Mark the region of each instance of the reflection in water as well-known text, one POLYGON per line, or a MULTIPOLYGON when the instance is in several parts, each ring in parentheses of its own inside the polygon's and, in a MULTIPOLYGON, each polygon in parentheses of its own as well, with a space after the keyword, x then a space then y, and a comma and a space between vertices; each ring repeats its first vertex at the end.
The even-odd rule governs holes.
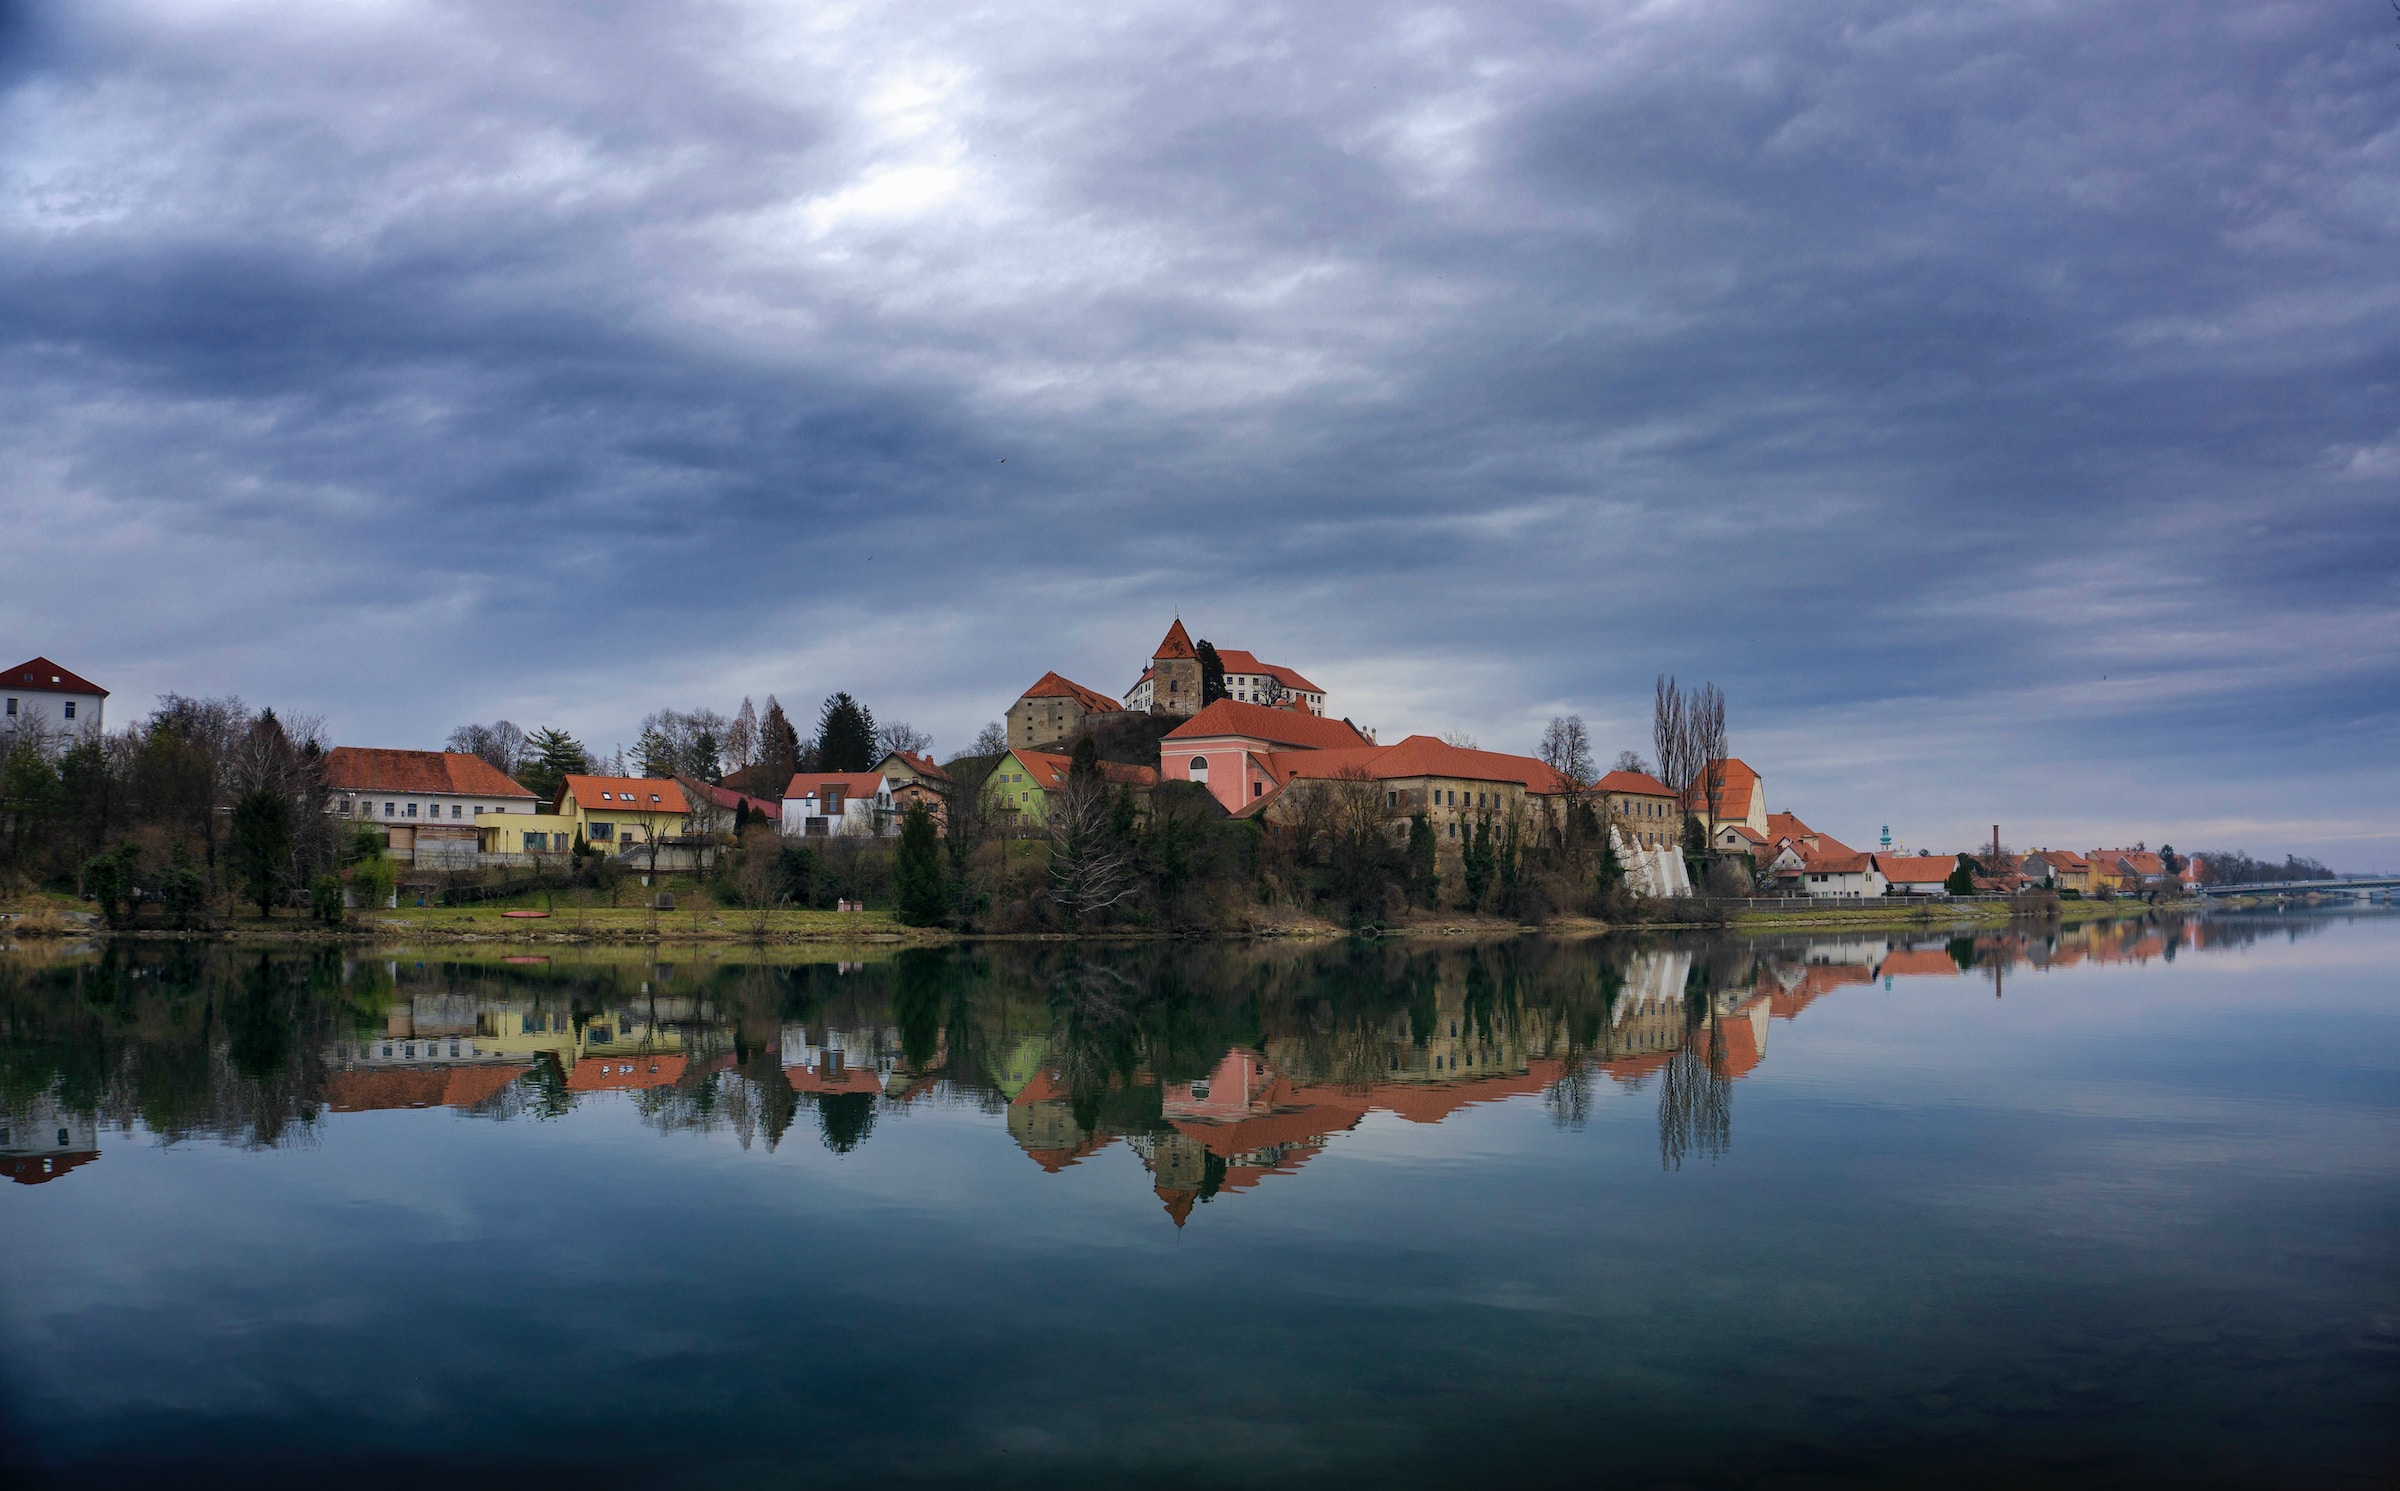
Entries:
POLYGON ((1563 1128, 1584 1123, 1598 1083, 1657 1088, 1661 1167, 1722 1159, 1733 1142, 1733 1085, 1765 1061, 1771 1027, 1843 986, 1923 977, 1984 979, 2003 997, 2010 972, 2157 958, 2270 934, 2261 923, 2167 919, 1910 942, 1874 937, 1507 944, 1430 950, 1362 944, 1304 951, 1142 948, 1099 954, 1019 947, 908 952, 879 964, 448 962, 120 946, 58 965, 0 962, 6 1064, 0 1166, 20 1184, 52 1181, 101 1156, 103 1132, 143 1129, 170 1144, 203 1137, 243 1146, 310 1144, 328 1115, 435 1106, 494 1120, 542 1121, 613 1093, 657 1130, 731 1130, 742 1146, 775 1150, 804 1119, 827 1150, 847 1155, 872 1139, 880 1116, 919 1103, 991 1113, 1032 1163, 1057 1173, 1121 1141, 1143 1163, 1165 1213, 1181 1226, 1198 1206, 1293 1174, 1373 1112, 1432 1125, 1469 1106, 1537 1094, 1563 1128))

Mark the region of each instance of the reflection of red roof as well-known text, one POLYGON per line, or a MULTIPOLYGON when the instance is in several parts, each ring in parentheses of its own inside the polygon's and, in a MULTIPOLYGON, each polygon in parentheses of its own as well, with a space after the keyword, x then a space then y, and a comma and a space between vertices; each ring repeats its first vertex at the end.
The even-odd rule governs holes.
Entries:
POLYGON ((324 1093, 328 1107, 337 1113, 413 1108, 470 1106, 494 1096, 525 1073, 525 1066, 519 1062, 448 1066, 336 1070, 325 1074, 324 1093))
POLYGON ((684 1075, 687 1059, 680 1055, 651 1054, 624 1056, 588 1056, 576 1062, 568 1075, 568 1086, 571 1091, 640 1090, 672 1085, 684 1075))
POLYGON ((1844 985, 1870 983, 1874 974, 1868 966, 1861 964, 1811 964, 1803 970, 1800 979, 1787 989, 1776 983, 1770 994, 1770 1011, 1777 1018, 1791 1019, 1814 1000, 1844 985))
POLYGON ((786 1079, 795 1092, 818 1095, 832 1095, 848 1093, 881 1094, 883 1082, 871 1066, 845 1065, 840 1078, 827 1079, 820 1069, 791 1064, 783 1068, 786 1079))
POLYGON ((1365 746, 1370 743, 1346 721, 1325 718, 1300 710, 1278 709, 1225 698, 1212 703, 1170 732, 1167 739, 1192 740, 1207 738, 1247 739, 1317 750, 1365 746))
POLYGON ((1959 972, 1958 964, 1945 949, 1901 949, 1890 952, 1877 967, 1877 976, 1956 976, 1959 972))
POLYGON ((1215 1123, 1185 1119, 1170 1120, 1175 1128, 1223 1159, 1279 1145, 1297 1144, 1317 1140, 1353 1127, 1365 1113, 1367 1104, 1354 1098, 1347 1101, 1338 1099, 1262 1113, 1231 1122, 1215 1123))
POLYGON ((1155 1187, 1154 1192, 1161 1199, 1166 1211, 1179 1229, 1184 1226, 1198 1198, 1198 1191, 1186 1188, 1155 1187))
POLYGON ((1657 1051, 1635 1056, 1597 1062, 1598 1068, 1618 1082, 1631 1083, 1664 1068, 1672 1058, 1673 1051, 1657 1051))
POLYGON ((335 791, 386 791, 398 793, 466 795, 534 801, 536 795, 475 755, 453 752, 336 747, 327 753, 324 767, 327 786, 335 791))
POLYGON ((15 1183, 29 1185, 40 1184, 58 1178, 75 1168, 99 1158, 97 1151, 70 1152, 46 1156, 16 1156, 0 1158, 0 1174, 15 1183))

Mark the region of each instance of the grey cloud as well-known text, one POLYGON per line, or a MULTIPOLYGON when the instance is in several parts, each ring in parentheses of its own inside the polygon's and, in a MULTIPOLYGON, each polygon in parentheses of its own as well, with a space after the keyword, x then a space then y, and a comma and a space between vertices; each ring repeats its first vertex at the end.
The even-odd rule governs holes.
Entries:
POLYGON ((33 7, 0 46, 0 447, 21 546, 0 623, 141 686, 291 695, 359 736, 419 745, 500 704, 608 737, 689 691, 893 696, 955 744, 1044 666, 1118 688, 1174 605, 1211 635, 1290 654, 1384 726, 1527 734, 1549 706, 1631 722, 1656 668, 1714 675, 1835 830, 1910 815, 1948 832, 2018 803, 1960 802, 1952 763, 2139 761, 2128 822, 2200 820, 2228 793, 2268 794, 2288 821, 2333 821, 2279 762, 2312 742, 2325 780, 2357 769, 2396 735, 2400 312, 2389 286, 2400 100, 2389 19, 2368 8, 1888 4, 788 8, 780 6, 33 7), (1940 719, 1925 769, 1845 776, 1848 731, 1940 719), (938 663, 893 633, 943 639, 938 663))

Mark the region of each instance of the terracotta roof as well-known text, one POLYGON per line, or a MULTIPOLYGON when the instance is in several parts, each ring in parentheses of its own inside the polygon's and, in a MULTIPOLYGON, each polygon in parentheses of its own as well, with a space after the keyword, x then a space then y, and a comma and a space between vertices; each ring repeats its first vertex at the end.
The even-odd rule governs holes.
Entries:
POLYGON ((1536 758, 1456 747, 1428 736, 1416 735, 1387 746, 1356 746, 1352 748, 1277 752, 1266 760, 1277 779, 1333 779, 1353 770, 1363 770, 1368 778, 1380 781, 1424 777, 1520 783, 1535 793, 1563 792, 1572 788, 1565 778, 1536 758))
MULTIPOLYGON (((1812 829, 1794 814, 1769 812, 1767 816, 1767 837, 1770 842, 1789 838, 1796 842, 1815 840, 1813 847, 1816 852, 1846 854, 1860 852, 1828 834, 1812 829)), ((1811 847, 1803 843, 1804 848, 1811 847)))
POLYGON ((10 688, 42 692, 89 694, 107 697, 108 691, 43 657, 36 656, 0 675, 0 684, 10 688))
POLYGON ((1123 709, 1122 702, 1064 678, 1053 670, 1046 673, 1021 695, 1019 699, 1060 697, 1073 699, 1088 711, 1104 713, 1118 712, 1123 709))
POLYGON ((2083 855, 2064 850, 2041 849, 2032 851, 2032 856, 2041 858, 2057 870, 2066 871, 2089 870, 2089 863, 2083 855))
POLYGON ((637 1054, 621 1056, 587 1056, 577 1061, 567 1076, 570 1091, 637 1090, 673 1085, 684 1074, 688 1058, 680 1055, 637 1054))
POLYGON ((831 773, 819 772, 795 774, 787 785, 784 795, 786 800, 810 797, 823 798, 828 788, 839 788, 846 799, 874 798, 882 791, 884 779, 878 772, 852 773, 831 773))
POLYGON ((1957 976, 1960 971, 1956 962, 1947 951, 1938 949, 1898 949, 1888 954, 1877 968, 1878 976, 1957 976))
POLYGON ((893 751, 887 755, 886 761, 895 755, 911 769, 924 776, 941 781, 950 781, 949 774, 929 756, 905 751, 893 751))
POLYGON ((1876 866, 1876 858, 1872 853, 1852 852, 1811 854, 1804 856, 1804 868, 1813 873, 1862 873, 1876 866))
MULTIPOLYGON (((1019 749, 1010 753, 1025 766, 1036 787, 1054 789, 1065 784, 1072 766, 1072 757, 1065 754, 1019 749)), ((1160 778, 1156 769, 1103 760, 1096 763, 1104 780, 1114 784, 1144 787, 1155 786, 1160 778)))
POLYGON ((1178 617, 1173 622, 1153 655, 1153 659, 1196 659, 1198 653, 1188 633, 1178 617))
POLYGON ((560 796, 571 794, 586 812, 639 812, 684 813, 690 810, 678 782, 668 779, 646 779, 569 775, 561 779, 560 796))
POLYGON ((1946 881, 1957 868, 1956 856, 1878 856, 1878 865, 1887 880, 1896 884, 1938 884, 1946 881))
POLYGON ((385 791, 402 793, 463 795, 536 801, 536 795, 479 757, 465 753, 337 747, 328 752, 325 764, 327 785, 335 791, 385 791))
POLYGON ((471 1066, 443 1066, 337 1070, 325 1074, 323 1092, 328 1108, 339 1113, 411 1108, 470 1106, 494 1096, 525 1074, 527 1067, 520 1061, 508 1063, 481 1062, 471 1066))
POLYGON ((1623 770, 1613 770, 1600 778, 1595 789, 1604 794, 1625 794, 1673 798, 1677 796, 1671 788, 1650 774, 1623 770))
MULTIPOLYGON (((1718 790, 1718 806, 1709 812, 1712 818, 1746 818, 1759 782, 1756 772, 1739 758, 1726 758, 1710 765, 1722 767, 1718 790)), ((1707 774, 1703 772, 1695 777, 1686 794, 1686 800, 1696 809, 1700 807, 1707 774)))
POLYGON ((1248 739, 1315 750, 1362 747, 1372 744, 1346 721, 1325 718, 1302 711, 1281 710, 1234 700, 1220 700, 1212 703, 1168 734, 1167 740, 1218 738, 1248 739))
POLYGON ((1265 663, 1249 652, 1237 649, 1218 649, 1219 658, 1227 675, 1265 675, 1273 677, 1287 689, 1311 693, 1323 693, 1322 689, 1292 669, 1280 665, 1265 663))
POLYGON ((679 777, 678 781, 685 787, 687 798, 696 791, 717 807, 731 812, 739 805, 745 805, 771 819, 779 817, 780 805, 776 800, 747 794, 725 786, 679 777))
POLYGON ((70 1152, 44 1156, 13 1156, 0 1158, 0 1175, 17 1184, 40 1184, 60 1177, 75 1168, 100 1158, 96 1151, 70 1152))

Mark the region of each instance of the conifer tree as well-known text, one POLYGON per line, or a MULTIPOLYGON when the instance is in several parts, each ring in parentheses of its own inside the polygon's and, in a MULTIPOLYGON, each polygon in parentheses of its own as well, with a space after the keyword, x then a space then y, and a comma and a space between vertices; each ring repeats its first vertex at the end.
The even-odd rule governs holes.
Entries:
POLYGON ((566 775, 587 773, 591 768, 585 747, 563 729, 543 728, 534 731, 525 741, 526 761, 517 774, 519 782, 545 800, 554 797, 560 782, 566 775))
POLYGON ((793 774, 800 770, 800 743, 796 730, 774 696, 770 695, 766 711, 760 723, 759 758, 759 778, 771 793, 781 793, 793 774))
POLYGON ((922 802, 912 802, 905 811, 892 871, 897 916, 906 926, 937 926, 946 920, 948 899, 944 888, 940 844, 932 815, 922 802))
POLYGON ((1437 906, 1439 893, 1438 838, 1427 813, 1420 809, 1411 816, 1407 851, 1411 899, 1418 905, 1429 909, 1437 906))
POLYGON ((871 713, 846 692, 838 692, 826 699, 820 714, 815 770, 827 772, 864 772, 870 770, 878 760, 876 728, 871 713))

